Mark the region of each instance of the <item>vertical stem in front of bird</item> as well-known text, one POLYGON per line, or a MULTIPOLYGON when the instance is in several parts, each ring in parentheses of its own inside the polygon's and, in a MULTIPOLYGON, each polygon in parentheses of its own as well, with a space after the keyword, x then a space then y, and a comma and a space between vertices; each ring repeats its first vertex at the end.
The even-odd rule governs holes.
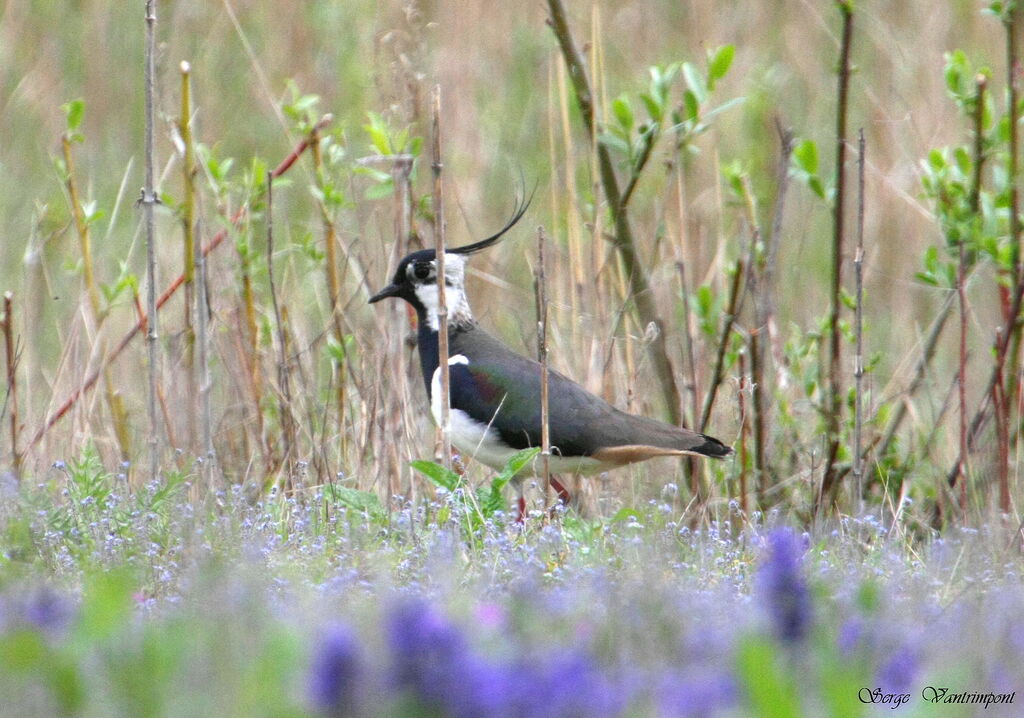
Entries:
MULTIPOLYGON (((1007 117, 1008 144, 1007 170, 1009 186, 1010 212, 1010 244, 1014 293, 1019 296, 1024 287, 1024 252, 1019 211, 1019 190, 1018 183, 1019 109, 1017 80, 1020 72, 1019 59, 1017 55, 1017 34, 1019 26, 1020 2, 1013 2, 1004 13, 1004 27, 1006 38, 1007 117)), ((1016 309, 1012 309, 1004 323, 1009 334, 1006 338, 1009 342, 1008 366, 1005 371, 1006 385, 1000 383, 999 391, 1001 395, 1004 413, 998 435, 1001 451, 1005 449, 999 460, 999 506, 1002 513, 1010 513, 1009 479, 1010 407, 1020 405, 1020 370, 1022 335, 1024 331, 1024 321, 1020 316, 1020 303, 1018 299, 1016 309)))
POLYGON ((154 206, 157 201, 154 184, 155 166, 154 146, 155 48, 156 0, 146 0, 146 33, 144 79, 145 111, 145 185, 143 191, 143 208, 145 220, 147 251, 147 340, 149 367, 149 381, 148 404, 150 424, 149 446, 150 450, 150 480, 156 480, 159 466, 159 428, 157 406, 158 368, 158 323, 156 293, 157 272, 154 206))
POLYGON ((443 208, 443 194, 441 140, 440 131, 441 93, 440 84, 434 87, 432 122, 432 151, 434 231, 438 300, 437 320, 438 324, 439 380, 441 394, 440 403, 440 425, 442 449, 442 463, 446 468, 451 469, 450 404, 450 383, 448 321, 448 312, 445 289, 445 244, 444 240, 445 226, 443 208))
POLYGON ((535 282, 535 291, 538 329, 538 360, 540 364, 541 380, 541 405, 540 409, 541 421, 541 460, 545 494, 545 506, 550 502, 552 492, 550 470, 549 386, 547 336, 547 322, 548 308, 546 290, 545 263, 544 259, 546 238, 543 227, 538 227, 537 233, 538 243, 538 261, 535 282))
POLYGON ((199 413, 196 402, 198 397, 195 363, 195 273, 196 262, 195 243, 195 186, 196 168, 191 129, 191 107, 190 64, 184 60, 180 65, 181 87, 180 113, 177 128, 181 143, 183 192, 181 215, 183 238, 183 256, 184 296, 183 309, 185 348, 184 368, 187 385, 187 412, 189 445, 194 447, 197 436, 196 418, 199 413))
POLYGON ((279 406, 284 447, 282 465, 285 471, 284 488, 289 491, 292 487, 292 472, 291 467, 295 445, 291 411, 292 403, 291 399, 289 375, 287 364, 287 343, 281 309, 278 300, 274 272, 273 201, 273 172, 268 172, 266 176, 266 222, 267 244, 267 264, 268 280, 275 320, 278 348, 277 370, 280 396, 279 406))
POLYGON ((19 440, 19 423, 20 419, 17 389, 17 367, 19 353, 14 342, 13 299, 13 293, 7 290, 3 296, 3 313, 2 326, 4 341, 6 363, 7 391, 9 410, 10 434, 13 470, 16 479, 21 480, 22 453, 18 450, 19 440))
POLYGON ((864 496, 862 442, 863 382, 864 369, 863 358, 863 280, 865 200, 864 196, 865 180, 865 140, 863 128, 859 130, 858 147, 858 197, 857 220, 857 246, 854 260, 856 301, 855 306, 855 342, 856 346, 854 364, 855 394, 855 407, 853 472, 857 494, 855 504, 860 515, 864 496))
POLYGON ((840 420, 842 405, 841 392, 841 339, 840 314, 842 303, 842 265, 845 237, 844 229, 846 134, 848 107, 850 71, 850 51, 852 38, 853 16, 852 0, 836 0, 842 16, 842 34, 838 75, 836 129, 835 192, 833 202, 833 259, 831 291, 830 295, 828 393, 827 401, 823 407, 827 438, 827 454, 818 509, 822 510, 832 501, 840 476, 836 464, 839 446, 840 420))

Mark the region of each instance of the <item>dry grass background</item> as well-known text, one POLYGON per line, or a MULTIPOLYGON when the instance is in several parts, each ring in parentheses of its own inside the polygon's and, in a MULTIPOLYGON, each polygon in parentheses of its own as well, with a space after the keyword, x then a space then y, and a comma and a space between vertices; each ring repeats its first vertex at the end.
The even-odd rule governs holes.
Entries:
MULTIPOLYGON (((324 355, 328 308, 320 263, 300 248, 322 249, 323 228, 309 190, 314 175, 306 157, 275 193, 279 290, 291 320, 302 444, 291 458, 309 461, 305 480, 318 484, 342 472, 361 488, 392 492, 405 486, 408 459, 433 452, 417 366, 395 355, 406 330, 403 310, 364 305, 394 267, 394 201, 365 199, 369 180, 346 169, 371 151, 363 126, 370 111, 422 137, 429 133, 429 93, 436 82, 443 88, 448 241, 459 245, 500 226, 512 206, 519 170, 540 185, 532 209, 511 238, 476 260, 469 291, 479 319, 514 346, 533 352, 534 317, 530 269, 537 224, 552 232, 553 365, 637 412, 661 412, 643 349, 643 328, 630 321, 614 330, 622 286, 607 244, 593 239, 596 190, 591 161, 543 3, 439 2, 177 2, 158 3, 158 160, 161 192, 180 199, 182 177, 170 127, 178 112, 179 61, 193 65, 196 140, 235 160, 237 180, 257 155, 273 166, 299 139, 280 112, 289 79, 334 116, 333 139, 346 150, 337 174, 350 203, 334 216, 345 261, 341 304, 345 331, 352 335, 347 413, 341 427, 330 414, 331 368, 324 355)), ((142 279, 144 259, 139 212, 132 207, 141 185, 143 4, 95 0, 66 3, 8 0, 0 12, 0 287, 12 290, 23 351, 19 368, 23 438, 31 435, 137 316, 126 295, 118 299, 98 332, 87 318, 69 204, 54 164, 65 123, 60 104, 81 96, 87 106, 75 168, 84 201, 95 201, 105 215, 92 227, 99 281, 115 283, 123 262, 142 279)), ((714 95, 720 101, 743 95, 745 103, 721 114, 678 169, 669 148, 660 146, 630 208, 664 317, 670 318, 669 353, 680 365, 684 351, 677 258, 685 257, 689 281, 726 293, 725 266, 748 242, 741 211, 728 202, 721 166, 739 158, 747 165, 766 220, 775 190, 776 119, 821 147, 822 177, 831 177, 839 16, 832 3, 801 0, 738 3, 702 2, 571 2, 571 21, 592 62, 602 113, 614 97, 646 87, 648 66, 686 59, 701 66, 706 50, 735 43, 736 62, 714 95)), ((867 348, 883 355, 870 380, 875 402, 895 397, 907 381, 921 334, 945 296, 913 279, 923 254, 942 237, 920 190, 919 163, 931 148, 965 142, 966 130, 943 85, 943 54, 958 47, 993 69, 993 86, 1002 86, 1001 27, 974 2, 875 2, 857 5, 850 127, 864 127, 868 150, 866 238, 867 348)), ((226 242, 211 258, 214 438, 226 479, 265 481, 260 442, 279 455, 276 402, 268 388, 257 412, 246 372, 245 332, 235 250, 226 242)), ((827 309, 830 235, 829 208, 796 183, 789 192, 779 267, 779 323, 809 332, 827 309)), ((52 460, 76 454, 90 440, 113 462, 117 446, 101 393, 92 392, 28 454, 28 473, 42 476, 52 460)), ((185 440, 193 418, 186 387, 180 296, 162 314, 163 383, 185 471, 197 450, 185 440)), ((802 446, 773 446, 776 456, 797 452, 778 480, 810 492, 822 459, 814 437, 815 410, 794 391, 790 414, 807 440, 802 446)), ((931 428, 955 370, 954 335, 949 333, 906 430, 908 447, 931 428)), ((145 348, 139 340, 114 365, 118 388, 128 401, 140 468, 145 436, 145 348)), ((973 286, 971 358, 981 367, 997 316, 983 272, 973 286)), ((738 435, 737 368, 731 369, 709 429, 731 443, 738 435)), ((180 222, 167 210, 160 215, 161 287, 180 271, 180 222)), ((221 227, 217 216, 241 207, 247 192, 240 182, 220 198, 206 187, 200 207, 205 238, 221 227)), ((951 424, 916 477, 925 493, 956 456, 951 424)), ((274 386, 268 295, 256 261, 261 347, 268 387, 274 386)), ((737 468, 716 468, 714 496, 727 497, 737 468)), ((261 254, 264 230, 259 214, 240 234, 261 254)), ((658 464, 656 485, 683 480, 675 464, 658 464)), ((715 348, 701 339, 697 365, 709 366, 715 348)), ((418 172, 416 194, 429 193, 426 165, 418 172)), ((604 488, 614 496, 633 483, 622 478, 604 488)))

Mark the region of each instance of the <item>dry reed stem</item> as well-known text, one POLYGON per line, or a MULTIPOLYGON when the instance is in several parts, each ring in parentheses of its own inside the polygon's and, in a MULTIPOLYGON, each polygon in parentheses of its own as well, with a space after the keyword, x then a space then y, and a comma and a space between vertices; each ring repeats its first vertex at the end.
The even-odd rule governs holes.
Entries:
POLYGON ((654 330, 647 346, 662 392, 669 420, 674 424, 680 424, 681 400, 672 365, 667 352, 664 323, 659 317, 650 286, 648 274, 641 261, 619 185, 612 160, 607 146, 598 141, 598 128, 594 93, 587 75, 585 62, 575 43, 568 25, 564 6, 561 0, 548 0, 549 21, 561 49, 590 141, 595 148, 601 185, 610 210, 615 229, 614 244, 622 261, 639 322, 645 329, 652 325, 654 330))
POLYGON ((836 0, 843 21, 838 78, 838 97, 836 117, 835 194, 833 202, 833 233, 832 242, 833 256, 829 327, 828 397, 824 407, 827 436, 827 455, 818 507, 819 512, 833 501, 839 478, 835 464, 839 449, 842 406, 840 314, 841 310, 842 270, 845 235, 844 213, 846 188, 845 176, 846 134, 849 99, 850 59, 853 25, 853 12, 851 0, 836 0))
POLYGON ((197 402, 198 396, 195 363, 196 346, 195 317, 196 308, 195 289, 196 256, 195 245, 195 180, 197 173, 191 126, 191 69, 188 62, 182 61, 179 67, 181 78, 181 107, 177 127, 181 142, 183 195, 181 211, 183 240, 184 294, 183 310, 185 349, 185 369, 187 388, 187 424, 190 446, 195 447, 197 435, 196 418, 200 413, 197 402))
POLYGON ((150 480, 157 479, 159 464, 159 423, 157 405, 159 363, 158 342, 158 326, 159 318, 156 301, 157 267, 156 250, 156 238, 154 206, 159 201, 155 191, 154 108, 155 84, 155 48, 156 0, 147 0, 145 17, 146 29, 144 83, 145 107, 145 139, 144 144, 145 166, 145 182, 141 199, 144 215, 147 252, 147 320, 146 338, 148 353, 148 395, 147 400, 150 428, 148 441, 150 450, 150 480))
MULTIPOLYGON (((66 173, 65 182, 71 205, 72 214, 79 239, 82 257, 83 277, 98 343, 95 349, 102 354, 106 348, 101 329, 107 314, 101 305, 100 294, 94 272, 92 257, 90 228, 80 200, 75 175, 73 157, 71 150, 71 139, 66 133, 62 138, 62 148, 66 173)), ((128 460, 131 456, 130 433, 128 427, 127 413, 121 396, 115 389, 113 379, 109 371, 104 369, 102 373, 104 381, 104 394, 111 416, 122 460, 128 460)))
MULTIPOLYGON (((144 316, 126 333, 110 353, 101 358, 101 366, 90 374, 53 413, 49 415, 29 444, 30 449, 38 444, 53 425, 60 421, 85 393, 92 389, 100 377, 120 354, 129 346, 132 341, 147 325, 144 316)), ((304 138, 293 149, 270 173, 276 178, 287 172, 308 147, 308 138, 304 138)), ((180 274, 157 299, 156 306, 158 310, 171 298, 184 283, 184 275, 180 274)), ((222 229, 201 249, 204 258, 224 242, 229 233, 228 229, 222 229)), ((243 206, 237 210, 229 222, 236 227, 247 214, 249 206, 243 206)))
POLYGON ((856 511, 860 513, 864 495, 862 447, 863 393, 864 364, 863 357, 863 288, 865 189, 865 139, 863 127, 858 135, 857 234, 856 254, 854 258, 855 280, 855 343, 854 376, 855 384, 853 474, 856 485, 856 511))
POLYGON ((19 424, 20 420, 17 385, 17 369, 19 353, 16 349, 14 337, 13 292, 5 291, 3 297, 3 313, 2 328, 4 340, 7 382, 7 391, 6 404, 9 411, 9 426, 13 471, 16 479, 20 481, 23 455, 18 449, 19 443, 19 424))
POLYGON ((443 191, 440 117, 441 113, 441 92, 440 85, 435 85, 432 103, 432 162, 431 166, 433 177, 433 214, 436 275, 438 290, 438 309, 437 313, 440 390, 440 421, 442 465, 451 470, 450 379, 448 323, 448 311, 445 287, 445 224, 443 208, 443 191))
POLYGON ((542 226, 537 229, 537 246, 538 260, 535 278, 535 291, 538 338, 538 358, 541 374, 541 461, 545 495, 545 505, 549 505, 551 501, 552 486, 550 470, 550 458, 551 454, 549 418, 549 387, 547 331, 548 304, 546 288, 545 265, 545 233, 542 226))
MULTIPOLYGON (((333 337, 339 347, 344 348, 344 333, 341 322, 339 299, 340 293, 340 284, 337 265, 337 234, 334 223, 324 198, 325 178, 320 149, 320 131, 315 127, 311 130, 310 147, 316 185, 320 192, 317 201, 323 229, 325 249, 325 276, 329 305, 329 312, 333 337)), ((346 418, 346 373, 343 365, 340 361, 336 366, 335 377, 335 396, 338 431, 342 456, 346 453, 347 445, 346 418)))
POLYGON ((282 431, 283 453, 281 464, 285 472, 283 488, 287 491, 294 489, 294 477, 291 465, 297 455, 296 437, 292 411, 293 405, 290 384, 290 375, 288 353, 288 344, 282 310, 279 302, 274 272, 273 195, 273 172, 268 172, 266 176, 266 235, 268 280, 275 323, 277 345, 277 379, 279 392, 279 407, 282 431))

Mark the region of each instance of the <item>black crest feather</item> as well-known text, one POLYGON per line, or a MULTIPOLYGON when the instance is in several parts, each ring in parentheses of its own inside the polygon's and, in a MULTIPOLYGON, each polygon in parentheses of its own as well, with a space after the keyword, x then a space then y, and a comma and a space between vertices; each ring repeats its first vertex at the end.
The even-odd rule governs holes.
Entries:
POLYGON ((446 252, 452 254, 471 254, 482 250, 493 245, 522 218, 531 203, 536 190, 536 184, 528 197, 524 195, 521 201, 517 199, 517 204, 510 219, 507 222, 498 232, 486 238, 474 243, 454 248, 446 249, 446 252))

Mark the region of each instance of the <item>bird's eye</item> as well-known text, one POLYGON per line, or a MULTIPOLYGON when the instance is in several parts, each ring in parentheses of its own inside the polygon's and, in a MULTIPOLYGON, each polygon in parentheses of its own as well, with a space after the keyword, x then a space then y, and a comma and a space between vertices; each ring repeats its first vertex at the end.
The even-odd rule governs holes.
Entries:
POLYGON ((422 280, 427 279, 430 275, 431 269, 429 264, 424 262, 418 262, 413 265, 413 274, 415 278, 422 280))

